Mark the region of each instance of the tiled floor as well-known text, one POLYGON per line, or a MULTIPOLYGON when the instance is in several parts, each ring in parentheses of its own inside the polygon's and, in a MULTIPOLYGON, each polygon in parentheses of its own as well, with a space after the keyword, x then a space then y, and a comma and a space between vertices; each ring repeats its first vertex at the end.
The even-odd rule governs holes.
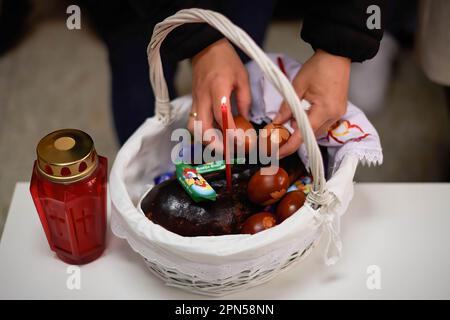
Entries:
MULTIPOLYGON (((2 230, 15 182, 29 180, 35 154, 35 147, 40 137, 53 130, 65 127, 75 127, 90 132, 100 153, 108 157, 112 163, 117 147, 109 111, 109 73, 105 48, 87 26, 77 31, 67 31, 64 20, 48 19, 39 22, 19 46, 0 58, 0 151, 2 163, 0 167, 0 235, 2 230)), ((357 181, 442 181, 448 177, 448 159, 450 141, 448 116, 441 88, 427 80, 417 66, 411 53, 403 53, 393 78, 384 111, 371 119, 380 132, 384 149, 385 162, 381 168, 360 168, 357 175, 357 181)), ((293 22, 273 23, 270 29, 266 45, 267 52, 284 52, 302 61, 312 53, 310 47, 298 40, 300 24, 293 22)), ((190 87, 190 75, 188 63, 184 63, 176 79, 180 92, 187 93, 190 87)))

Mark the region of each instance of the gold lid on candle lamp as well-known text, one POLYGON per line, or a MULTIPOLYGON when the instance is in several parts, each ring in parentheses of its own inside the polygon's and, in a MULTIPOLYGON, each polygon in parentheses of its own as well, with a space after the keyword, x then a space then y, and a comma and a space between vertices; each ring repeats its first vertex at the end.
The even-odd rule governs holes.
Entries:
POLYGON ((74 129, 63 129, 51 133, 42 138, 38 144, 37 149, 37 159, 38 164, 37 168, 42 175, 50 180, 63 183, 70 182, 74 182, 82 179, 90 175, 96 168, 98 163, 98 159, 92 138, 86 133, 80 130, 74 129))

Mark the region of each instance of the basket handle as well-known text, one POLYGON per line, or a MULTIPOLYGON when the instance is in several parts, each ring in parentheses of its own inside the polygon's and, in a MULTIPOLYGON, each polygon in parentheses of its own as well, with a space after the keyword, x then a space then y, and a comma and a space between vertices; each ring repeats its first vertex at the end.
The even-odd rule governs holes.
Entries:
POLYGON ((314 133, 303 107, 309 103, 304 100, 300 100, 290 82, 286 77, 249 36, 222 14, 208 10, 194 8, 181 10, 156 25, 149 45, 147 49, 150 78, 155 97, 155 113, 157 118, 165 124, 171 123, 171 105, 166 82, 164 77, 160 54, 160 48, 163 41, 169 33, 177 27, 186 23, 207 23, 218 30, 230 41, 242 50, 257 63, 263 72, 288 103, 299 126, 305 144, 313 179, 313 191, 307 196, 310 202, 317 205, 326 205, 332 201, 331 195, 325 188, 326 183, 322 158, 314 133))

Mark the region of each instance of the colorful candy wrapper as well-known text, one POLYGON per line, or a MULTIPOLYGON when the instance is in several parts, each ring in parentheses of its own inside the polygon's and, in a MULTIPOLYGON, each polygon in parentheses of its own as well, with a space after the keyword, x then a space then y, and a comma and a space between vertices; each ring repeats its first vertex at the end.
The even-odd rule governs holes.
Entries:
MULTIPOLYGON (((222 160, 199 165, 194 167, 182 162, 176 163, 176 175, 178 180, 183 187, 193 200, 197 202, 208 199, 209 200, 215 200, 217 195, 215 191, 200 174, 202 174, 225 170, 225 161, 222 160)), ((245 163, 245 158, 234 158, 231 163, 234 164, 240 164, 245 163)))
POLYGON ((289 192, 299 190, 303 191, 306 195, 312 190, 312 180, 310 176, 303 176, 298 180, 293 183, 288 189, 287 192, 289 192))
MULTIPOLYGON (((224 170, 226 166, 225 165, 225 160, 220 160, 218 161, 212 162, 200 165, 199 165, 195 167, 198 173, 201 174, 207 173, 224 170)), ((231 164, 240 164, 245 163, 245 159, 243 158, 236 158, 231 160, 231 164)))
POLYGON ((179 182, 192 199, 196 202, 207 200, 215 201, 217 196, 216 192, 200 174, 195 167, 182 163, 176 165, 176 175, 179 182))
POLYGON ((225 161, 221 160, 221 161, 212 162, 196 166, 195 168, 199 174, 201 174, 213 172, 223 170, 225 169, 225 161))

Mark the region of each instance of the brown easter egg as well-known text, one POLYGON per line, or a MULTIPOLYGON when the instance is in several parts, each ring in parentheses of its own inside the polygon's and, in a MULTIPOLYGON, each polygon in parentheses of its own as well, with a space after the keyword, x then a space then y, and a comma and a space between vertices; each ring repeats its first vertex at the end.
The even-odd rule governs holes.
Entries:
POLYGON ((244 223, 242 228, 241 233, 246 234, 254 234, 265 230, 275 226, 276 224, 276 219, 274 215, 269 212, 262 212, 253 215, 248 218, 244 223))
POLYGON ((277 147, 279 148, 287 142, 290 137, 290 133, 283 125, 279 124, 270 123, 265 126, 264 129, 267 130, 267 137, 261 134, 261 138, 266 140, 267 146, 267 155, 271 155, 272 150, 271 149, 271 144, 279 146, 277 147))
POLYGON ((250 200, 254 203, 265 206, 272 204, 278 201, 283 197, 287 190, 289 183, 289 177, 287 173, 284 169, 275 166, 271 168, 274 173, 269 175, 270 174, 261 174, 268 172, 263 172, 260 170, 269 170, 269 168, 264 168, 259 170, 251 177, 247 187, 247 193, 250 200))
POLYGON ((245 152, 246 154, 256 146, 257 142, 257 136, 253 126, 249 121, 242 116, 239 115, 234 117, 234 121, 235 123, 236 129, 241 129, 244 131, 244 135, 240 134, 236 135, 236 145, 239 146, 243 144, 241 143, 245 143, 245 152))
POLYGON ((278 204, 276 209, 276 213, 277 221, 280 223, 295 213, 298 209, 302 207, 306 199, 306 197, 303 191, 298 190, 296 191, 292 191, 286 194, 283 198, 278 204))

